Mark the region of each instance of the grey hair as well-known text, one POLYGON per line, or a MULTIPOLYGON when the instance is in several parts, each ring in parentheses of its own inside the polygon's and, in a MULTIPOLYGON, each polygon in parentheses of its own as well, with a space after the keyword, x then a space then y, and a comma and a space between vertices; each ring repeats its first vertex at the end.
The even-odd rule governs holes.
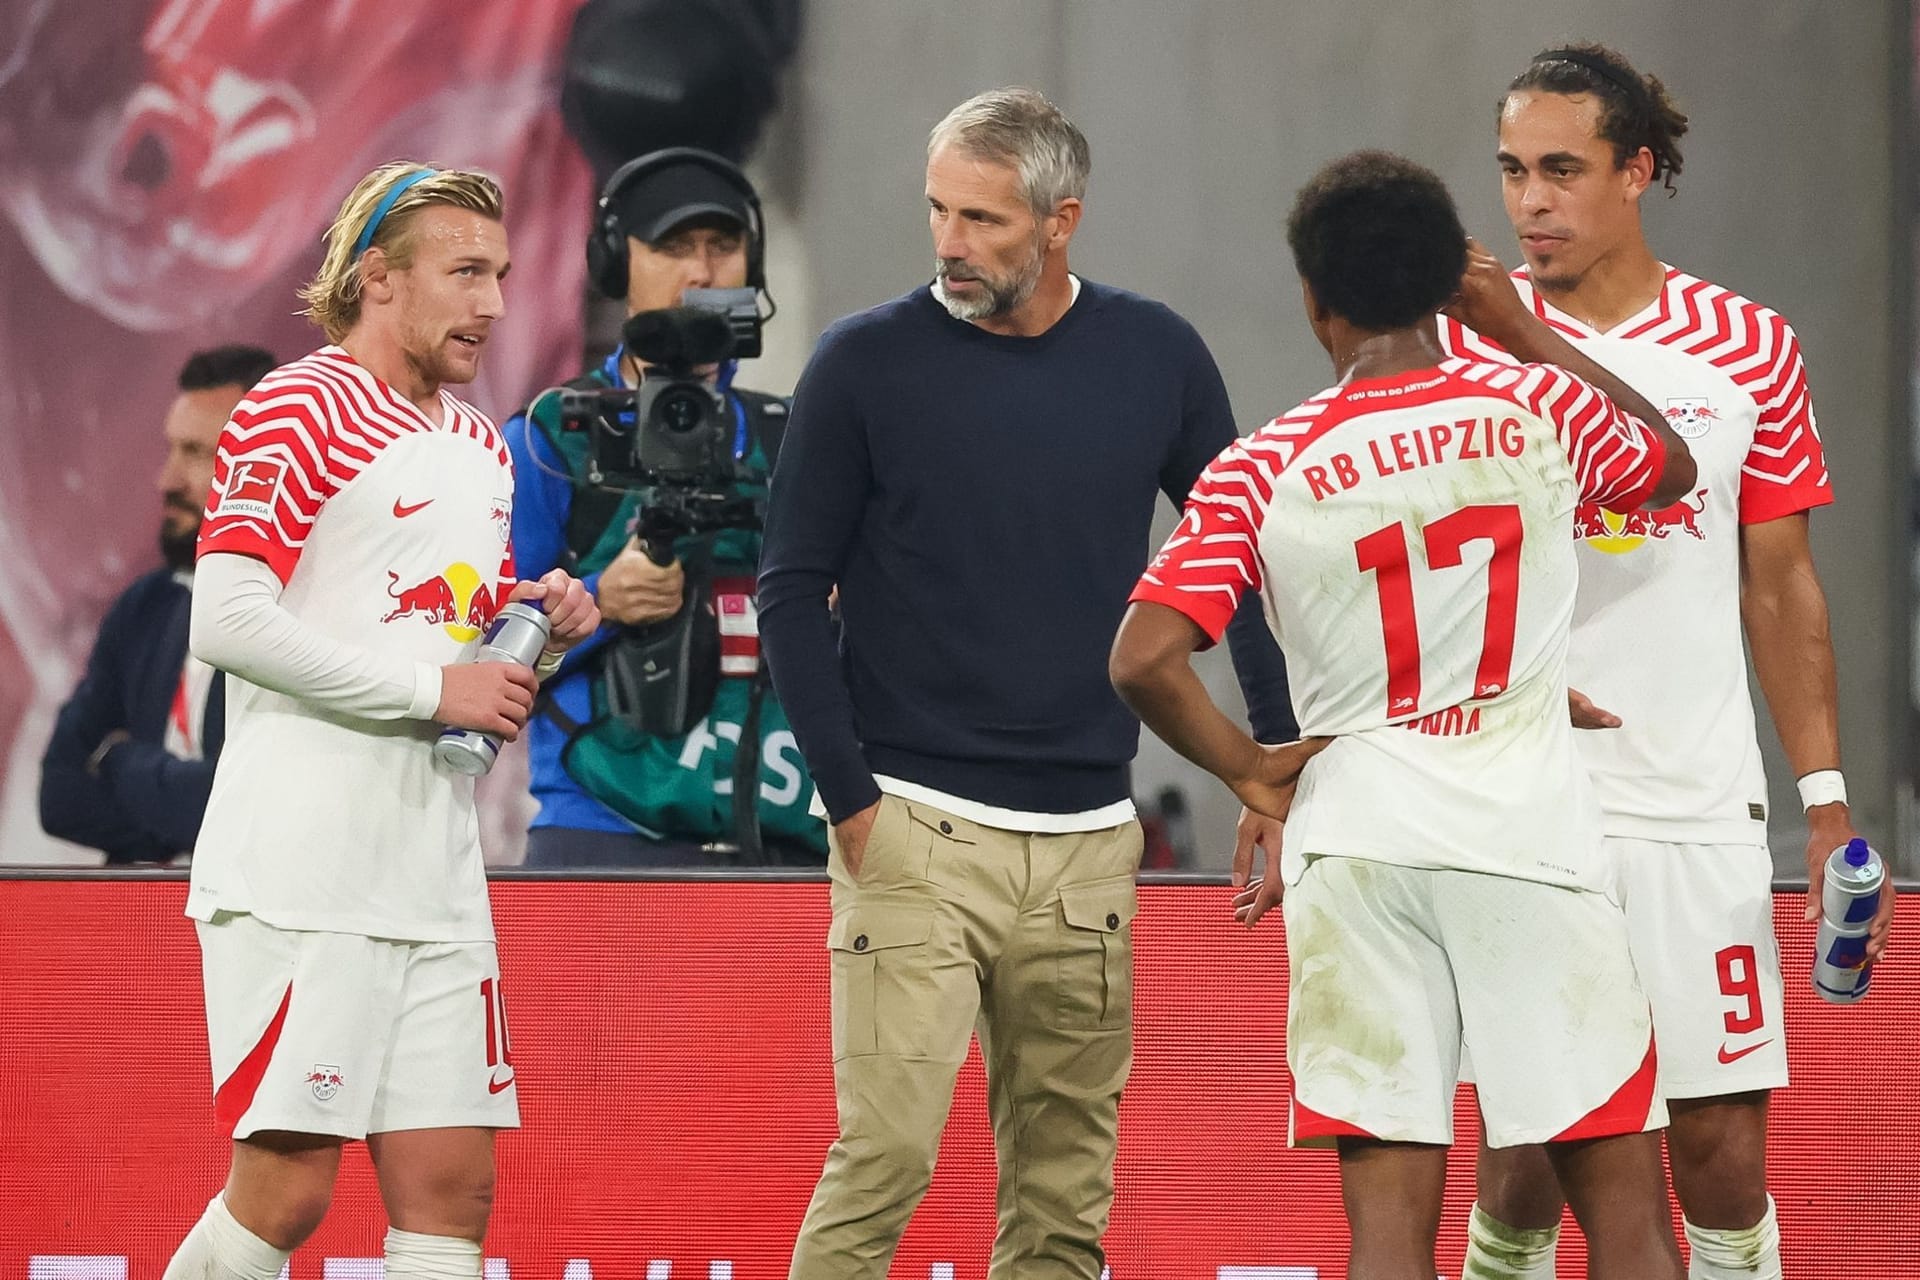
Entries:
POLYGON ((1008 165, 1018 171, 1026 200, 1037 217, 1050 216, 1063 199, 1083 199, 1090 170, 1090 148, 1084 135, 1053 103, 1036 90, 1019 86, 986 91, 957 106, 930 132, 928 155, 949 144, 980 160, 1008 165))

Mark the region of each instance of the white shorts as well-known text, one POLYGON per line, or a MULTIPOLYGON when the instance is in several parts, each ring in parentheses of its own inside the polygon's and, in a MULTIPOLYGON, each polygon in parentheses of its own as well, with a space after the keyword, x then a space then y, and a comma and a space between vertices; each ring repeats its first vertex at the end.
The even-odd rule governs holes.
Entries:
POLYGON ((201 944, 216 1118, 236 1140, 268 1130, 362 1138, 371 1133, 420 1128, 519 1126, 517 1098, 494 943, 405 943, 346 934, 279 930, 250 915, 221 912, 196 926, 201 944))
POLYGON ((1678 844, 1609 837, 1606 847, 1615 861, 1636 964, 1654 1011, 1661 1093, 1670 1098, 1700 1098, 1784 1087, 1788 1082, 1780 959, 1774 924, 1771 853, 1763 846, 1678 844))
POLYGON ((1288 1059, 1294 1082, 1289 1141, 1314 1146, 1343 1136, 1450 1145, 1463 1034, 1477 1044, 1480 1100, 1489 1144, 1497 1147, 1618 1135, 1663 1127, 1668 1114, 1656 1090, 1651 1014, 1634 972, 1624 915, 1605 895, 1478 873, 1414 868, 1341 857, 1314 858, 1283 900, 1289 958, 1288 1059))

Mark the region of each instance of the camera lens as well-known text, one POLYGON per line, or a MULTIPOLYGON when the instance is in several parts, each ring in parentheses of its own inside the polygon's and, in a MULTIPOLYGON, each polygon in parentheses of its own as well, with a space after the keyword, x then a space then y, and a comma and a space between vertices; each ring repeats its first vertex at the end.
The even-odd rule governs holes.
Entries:
POLYGON ((681 392, 663 397, 658 407, 660 422, 670 431, 682 434, 693 431, 700 425, 702 417, 702 403, 697 393, 681 392))

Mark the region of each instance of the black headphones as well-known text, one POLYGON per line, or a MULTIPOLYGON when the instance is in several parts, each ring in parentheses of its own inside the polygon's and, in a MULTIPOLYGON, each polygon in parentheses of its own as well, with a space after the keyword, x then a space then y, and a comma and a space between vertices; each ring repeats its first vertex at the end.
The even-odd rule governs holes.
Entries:
POLYGON ((604 297, 626 299, 629 268, 628 235, 614 202, 625 187, 654 172, 680 164, 696 164, 719 175, 742 194, 749 214, 747 253, 747 287, 764 292, 764 215, 754 187, 739 168, 716 154, 694 147, 674 147, 648 153, 625 163, 609 177, 599 196, 586 248, 588 280, 604 297))

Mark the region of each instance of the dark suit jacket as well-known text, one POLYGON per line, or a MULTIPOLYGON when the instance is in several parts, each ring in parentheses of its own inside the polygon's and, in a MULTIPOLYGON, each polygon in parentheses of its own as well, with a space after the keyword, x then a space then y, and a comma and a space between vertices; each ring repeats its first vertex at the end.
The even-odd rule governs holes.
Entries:
POLYGON ((224 675, 216 673, 209 693, 203 728, 203 761, 174 758, 163 746, 166 724, 187 653, 191 592, 165 568, 140 577, 119 597, 103 621, 81 682, 60 712, 43 760, 39 801, 42 825, 49 834, 106 851, 108 862, 163 861, 194 847, 224 736, 224 675), (89 756, 116 728, 126 730, 130 738, 111 749, 102 761, 96 778, 85 769, 89 756))

